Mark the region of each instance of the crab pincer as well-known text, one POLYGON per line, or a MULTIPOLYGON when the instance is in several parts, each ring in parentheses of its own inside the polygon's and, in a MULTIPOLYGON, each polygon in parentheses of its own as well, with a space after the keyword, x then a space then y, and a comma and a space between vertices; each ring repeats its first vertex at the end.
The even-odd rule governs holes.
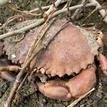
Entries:
POLYGON ((91 67, 87 69, 82 71, 80 74, 74 77, 67 81, 59 81, 53 80, 49 81, 44 84, 45 83, 39 83, 37 84, 38 86, 39 91, 45 95, 46 96, 50 98, 57 99, 70 100, 72 98, 77 98, 89 91, 89 90, 95 86, 96 81, 96 77, 95 73, 96 69, 95 67, 91 67))

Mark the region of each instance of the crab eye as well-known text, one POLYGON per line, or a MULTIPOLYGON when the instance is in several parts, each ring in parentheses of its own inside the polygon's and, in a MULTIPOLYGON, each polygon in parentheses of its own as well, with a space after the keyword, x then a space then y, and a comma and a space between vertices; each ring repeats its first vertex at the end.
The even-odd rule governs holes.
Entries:
POLYGON ((100 32, 96 33, 99 34, 103 34, 100 32))

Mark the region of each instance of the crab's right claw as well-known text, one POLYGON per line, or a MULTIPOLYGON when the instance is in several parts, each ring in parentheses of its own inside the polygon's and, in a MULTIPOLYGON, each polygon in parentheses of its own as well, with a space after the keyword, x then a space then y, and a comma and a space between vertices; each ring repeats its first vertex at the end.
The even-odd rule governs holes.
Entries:
POLYGON ((65 85, 67 86, 73 98, 78 98, 83 95, 89 91, 95 86, 96 82, 96 76, 95 71, 96 73, 96 67, 92 66, 84 70, 82 70, 82 72, 78 75, 72 78, 67 82, 66 83, 65 85))

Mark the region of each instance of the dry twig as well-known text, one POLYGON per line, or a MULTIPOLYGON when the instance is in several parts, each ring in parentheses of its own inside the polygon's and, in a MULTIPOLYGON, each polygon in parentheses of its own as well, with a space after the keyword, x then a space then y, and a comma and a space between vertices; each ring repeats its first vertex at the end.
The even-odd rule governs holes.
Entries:
POLYGON ((83 7, 81 7, 77 9, 76 9, 71 18, 73 21, 76 16, 77 18, 77 14, 78 16, 80 12, 81 12, 82 8, 84 8, 86 4, 87 0, 82 0, 81 3, 83 6, 83 7))
POLYGON ((18 9, 17 8, 13 3, 9 3, 7 4, 8 8, 17 13, 18 13, 23 16, 27 16, 29 17, 32 16, 30 17, 35 16, 40 16, 40 14, 29 12, 31 11, 22 11, 18 9))
POLYGON ((69 9, 70 6, 72 2, 72 0, 68 0, 67 3, 67 16, 71 18, 71 13, 69 9))
MULTIPOLYGON (((36 22, 24 27, 20 29, 9 32, 4 34, 0 35, 0 40, 11 36, 15 34, 22 33, 34 27, 36 27, 44 23, 45 21, 44 17, 43 19, 42 17, 40 20, 39 18, 38 22, 36 18, 36 22)), ((65 8, 60 10, 59 10, 52 14, 53 15, 49 18, 52 18, 60 14, 67 12, 67 8, 65 8)), ((83 7, 83 5, 81 4, 79 5, 78 5, 70 7, 69 8, 70 12, 72 10, 74 10, 78 8, 83 7)), ((95 3, 90 3, 86 5, 86 7, 95 6, 95 3)))
POLYGON ((68 106, 66 107, 74 107, 76 105, 84 98, 89 94, 95 90, 95 88, 92 89, 88 92, 77 99, 68 106))
POLYGON ((0 30, 4 28, 10 24, 12 22, 17 19, 19 19, 23 16, 21 15, 15 15, 13 16, 8 18, 6 22, 0 27, 0 30))
MULTIPOLYGON (((46 10, 50 8, 51 5, 47 6, 40 7, 43 9, 41 10, 46 10)), ((38 12, 39 10, 39 8, 35 8, 35 9, 28 11, 32 13, 34 12, 38 12)), ((67 0, 63 0, 65 1, 61 0, 61 4, 67 2, 67 0)), ((56 2, 55 4, 57 4, 56 2)))
POLYGON ((97 11, 97 8, 95 8, 92 12, 87 15, 89 16, 86 16, 84 20, 81 22, 83 23, 91 16, 97 11))
POLYGON ((53 4, 49 6, 51 7, 43 14, 43 16, 45 19, 49 17, 49 15, 54 13, 57 9, 57 8, 61 3, 62 0, 55 0, 57 1, 53 4))
POLYGON ((24 83, 27 79, 28 75, 29 77, 30 72, 27 72, 27 73, 18 87, 17 91, 16 95, 17 94, 19 90, 20 90, 24 83))
MULTIPOLYGON (((35 9, 28 11, 31 13, 40 11, 39 10, 39 8, 35 8, 35 9)), ((45 10, 49 9, 50 5, 49 6, 45 6, 41 7, 43 9, 41 10, 45 10)))
POLYGON ((107 23, 107 14, 106 10, 104 10, 97 0, 88 0, 91 2, 89 3, 94 3, 95 4, 97 9, 99 9, 99 11, 100 15, 104 18, 103 21, 107 23))
POLYGON ((0 72, 1 72, 14 71, 15 72, 19 71, 21 68, 19 66, 13 65, 9 65, 7 66, 1 66, 0 68, 0 72))
POLYGON ((41 34, 39 39, 34 41, 34 43, 32 45, 31 49, 30 49, 29 48, 29 52, 28 54, 30 53, 30 51, 32 51, 32 48, 33 50, 35 46, 35 53, 34 51, 33 55, 31 55, 27 55, 28 59, 26 57, 26 59, 25 63, 24 63, 22 68, 18 75, 17 75, 14 85, 13 83, 13 88, 12 88, 9 96, 4 106, 5 107, 10 107, 11 105, 12 100, 14 97, 16 93, 17 89, 20 84, 22 75, 25 73, 26 68, 30 63, 37 53, 43 48, 45 47, 43 46, 45 45, 41 44, 41 39, 45 34, 53 22, 53 21, 49 23, 50 24, 46 26, 48 27, 44 26, 43 25, 43 29, 45 27, 44 31, 42 28, 43 31, 42 34, 40 33, 41 34), (29 56, 31 57, 29 58, 28 56, 29 56))

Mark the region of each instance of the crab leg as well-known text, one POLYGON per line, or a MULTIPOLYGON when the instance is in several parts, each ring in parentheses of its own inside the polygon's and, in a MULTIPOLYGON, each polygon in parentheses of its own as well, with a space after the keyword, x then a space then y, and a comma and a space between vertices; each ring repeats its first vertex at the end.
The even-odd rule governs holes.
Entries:
POLYGON ((19 70, 20 68, 18 66, 14 65, 9 65, 5 66, 0 66, 0 77, 6 80, 10 81, 14 81, 16 79, 8 73, 8 71, 12 72, 10 71, 14 72, 13 71, 15 72, 19 70))
MULTIPOLYGON (((98 58, 101 68, 101 69, 103 73, 103 74, 107 76, 107 59, 103 54, 99 53, 97 58, 98 58)), ((97 42, 102 49, 104 45, 103 43, 103 40, 104 36, 102 32, 100 30, 98 33, 97 42)))
POLYGON ((16 79, 8 73, 8 71, 12 72, 16 72, 21 68, 19 66, 13 65, 6 65, 8 66, 4 65, 6 66, 2 65, 4 66, 0 65, 0 77, 6 80, 10 81, 14 81, 16 79))
POLYGON ((69 100, 70 99, 73 97, 73 98, 77 98, 89 91, 93 86, 94 88, 94 86, 96 82, 96 77, 95 73, 96 69, 93 67, 91 67, 87 69, 82 71, 80 74, 72 78, 68 81, 60 81, 62 80, 58 81, 54 80, 49 81, 44 84, 45 83, 40 83, 36 84, 38 85, 38 90, 46 96, 50 98, 57 99, 69 100))
POLYGON ((103 73, 103 74, 107 76, 107 59, 103 54, 99 53, 98 59, 101 67, 101 69, 103 73))
POLYGON ((16 79, 7 72, 0 72, 0 77, 6 80, 10 81, 14 81, 16 79))
POLYGON ((9 65, 9 63, 7 59, 3 58, 1 59, 0 60, 0 77, 9 81, 14 81, 16 79, 7 72, 10 71, 15 71, 15 72, 19 70, 21 68, 19 66, 13 65, 9 65))

